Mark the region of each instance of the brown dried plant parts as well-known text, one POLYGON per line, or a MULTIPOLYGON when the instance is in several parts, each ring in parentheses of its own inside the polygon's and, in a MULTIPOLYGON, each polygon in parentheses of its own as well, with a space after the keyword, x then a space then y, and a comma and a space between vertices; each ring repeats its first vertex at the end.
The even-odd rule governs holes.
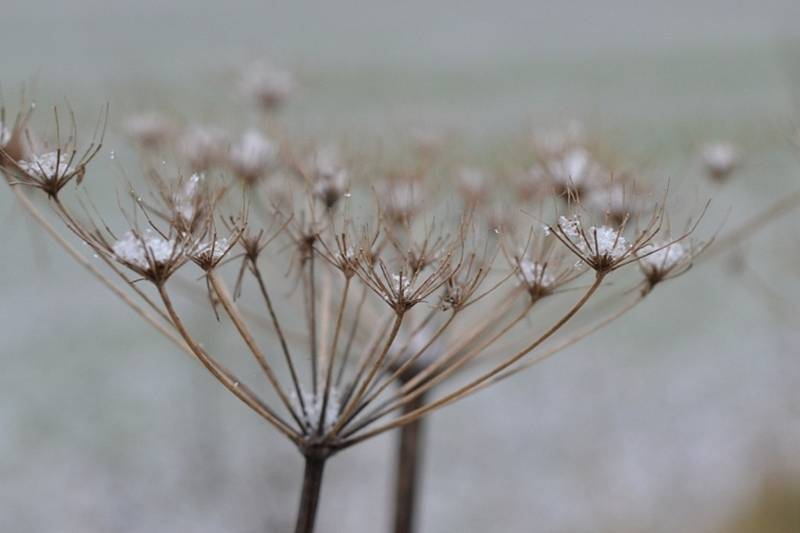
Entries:
MULTIPOLYGON (((56 125, 54 147, 34 140, 27 113, 18 119, 12 136, 2 138, 2 171, 22 206, 78 261, 152 326, 197 360, 227 389, 296 446, 306 462, 295 529, 299 533, 314 531, 326 461, 334 454, 387 431, 402 427, 394 531, 401 533, 413 531, 422 416, 513 375, 589 335, 627 313, 658 284, 686 272, 702 246, 685 245, 697 223, 670 239, 663 200, 645 212, 638 197, 635 210, 599 213, 556 196, 546 196, 569 212, 545 223, 522 217, 495 227, 491 196, 504 187, 502 179, 484 187, 478 172, 462 176, 464 201, 440 201, 434 190, 442 185, 434 174, 395 172, 390 180, 369 186, 347 173, 341 161, 313 159, 310 165, 291 155, 270 164, 294 178, 292 190, 278 201, 247 172, 232 182, 200 172, 172 177, 150 172, 146 194, 135 193, 113 205, 95 205, 88 194, 88 165, 101 147, 103 126, 82 157, 62 159, 59 154, 78 154, 74 123, 65 141, 56 125), (637 297, 620 305, 601 305, 598 321, 579 331, 567 332, 570 323, 602 290, 621 270, 630 270, 637 297), (206 348, 202 339, 208 335, 233 336, 240 342, 225 345, 252 358, 262 383, 247 385, 254 377, 206 348), (215 325, 197 329, 185 314, 198 305, 206 305, 215 325), (191 308, 180 298, 187 276, 197 280, 197 291, 204 295, 191 308), (95 262, 84 257, 63 233, 88 245, 97 256, 95 262), (44 150, 56 154, 53 170, 41 162, 44 150), (29 198, 29 194, 40 194, 50 214, 29 198), (75 197, 65 199, 68 183, 75 183, 75 197), (113 224, 102 213, 117 211, 113 224)), ((594 177, 580 191, 587 196, 594 177)), ((515 214, 528 206, 513 204, 515 214)), ((283 147, 282 154, 300 153, 283 147)))

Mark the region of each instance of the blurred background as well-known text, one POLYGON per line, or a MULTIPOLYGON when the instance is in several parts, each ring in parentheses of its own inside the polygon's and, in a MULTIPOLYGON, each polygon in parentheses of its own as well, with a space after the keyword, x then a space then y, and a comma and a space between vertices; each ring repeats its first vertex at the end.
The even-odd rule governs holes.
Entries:
MULTIPOLYGON (((457 130, 464 145, 483 153, 503 139, 577 118, 634 161, 645 162, 649 177, 672 180, 688 197, 713 197, 712 220, 733 229, 800 185, 798 151, 791 145, 800 99, 800 4, 793 0, 730 3, 724 0, 528 2, 405 1, 265 2, 71 0, 67 2, 6 2, 0 22, 1 82, 7 108, 14 110, 23 83, 43 108, 68 103, 87 126, 107 101, 112 114, 105 145, 90 176, 94 188, 110 195, 120 187, 120 168, 133 175, 139 167, 122 134, 122 119, 129 113, 154 108, 220 125, 239 124, 246 109, 232 81, 242 65, 267 56, 296 73, 299 88, 280 118, 293 132, 319 139, 387 134, 418 126, 457 130), (698 145, 721 138, 737 145, 743 165, 724 186, 706 183, 697 155, 698 145)), ((791 213, 757 235, 662 289, 620 323, 524 374, 434 414, 429 427, 420 532, 655 532, 800 532, 800 334, 798 330, 800 279, 799 213, 791 213)), ((289 530, 300 480, 301 459, 294 449, 208 376, 205 370, 151 331, 52 244, 0 188, 2 256, 0 271, 0 532, 245 532, 289 530)), ((318 527, 321 533, 382 531, 388 527, 392 439, 385 435, 330 462, 318 527)))

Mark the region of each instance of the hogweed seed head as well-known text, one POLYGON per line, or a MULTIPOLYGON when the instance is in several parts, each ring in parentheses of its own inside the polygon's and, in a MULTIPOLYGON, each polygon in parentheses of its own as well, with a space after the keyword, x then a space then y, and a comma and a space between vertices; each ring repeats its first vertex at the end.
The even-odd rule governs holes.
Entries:
POLYGON ((270 169, 275 164, 278 153, 276 146, 257 130, 251 129, 244 133, 239 142, 231 146, 229 154, 229 165, 233 173, 247 185, 252 186, 265 176, 270 169))
POLYGON ((203 172, 224 164, 228 146, 228 136, 223 130, 213 127, 193 126, 183 134, 179 144, 179 152, 186 161, 193 172, 203 172))
POLYGON ((728 142, 720 142, 722 141, 708 144, 702 147, 701 154, 707 172, 711 178, 717 181, 723 181, 728 178, 738 165, 740 160, 739 154, 735 146, 728 142))
POLYGON ((75 172, 75 169, 70 164, 71 158, 69 154, 56 152, 48 152, 48 153, 37 156, 31 161, 19 161, 20 168, 31 177, 41 180, 56 180, 60 177, 75 172))
POLYGON ((702 246, 697 250, 691 249, 682 242, 678 241, 662 241, 648 243, 637 252, 639 266, 645 277, 646 284, 642 291, 649 292, 656 285, 666 280, 679 276, 690 269, 694 258, 706 246, 702 246))
POLYGON ((344 169, 338 168, 334 170, 331 169, 325 172, 318 172, 313 187, 313 195, 322 202, 327 209, 333 209, 342 197, 346 194, 348 186, 348 178, 347 173, 344 169))
MULTIPOLYGON (((177 342, 203 363, 222 384, 306 452, 313 446, 333 453, 463 397, 518 369, 520 360, 561 329, 617 268, 637 261, 650 285, 687 270, 693 254, 681 243, 654 244, 662 215, 659 209, 642 232, 634 233, 628 219, 641 216, 628 197, 599 178, 601 167, 586 149, 570 141, 539 163, 540 200, 552 200, 556 181, 564 191, 581 191, 571 208, 591 207, 594 188, 606 187, 608 195, 592 212, 605 218, 604 223, 585 224, 578 215, 560 217, 541 231, 549 217, 537 220, 525 245, 516 247, 530 206, 504 181, 508 168, 461 169, 458 186, 468 202, 433 195, 437 172, 404 168, 380 172, 393 178, 375 186, 376 203, 345 202, 342 209, 334 209, 350 191, 364 198, 371 185, 358 179, 368 173, 348 175, 337 152, 318 149, 312 158, 293 158, 291 144, 281 144, 281 155, 259 131, 248 131, 232 148, 215 132, 196 130, 186 134, 180 147, 194 173, 173 180, 150 171, 151 194, 134 197, 132 214, 119 202, 127 230, 117 236, 87 208, 88 223, 57 202, 49 202, 70 230, 97 252, 133 293, 144 299, 158 326, 180 336, 177 342), (172 301, 170 275, 185 267, 206 282, 211 309, 228 314, 215 327, 233 327, 264 372, 282 406, 259 397, 211 354, 211 344, 201 344, 172 301), (519 330, 537 300, 544 297, 562 299, 569 310, 540 334, 519 330), (243 182, 281 181, 281 194, 264 187, 236 187, 202 170, 226 167, 243 182), (597 274, 593 283, 577 298, 570 284, 592 268, 597 274), (157 285, 159 301, 139 289, 129 270, 157 285), (226 289, 227 262, 241 258, 232 294, 226 289), (449 376, 479 368, 479 374, 454 388, 449 376), (260 350, 266 330, 278 338, 268 357, 260 350), (229 201, 244 205, 238 219, 221 213, 229 201), (274 369, 283 354, 291 380, 274 369), (450 392, 425 397, 428 390, 449 385, 450 392), (257 211, 260 228, 248 221, 247 210, 257 211), (301 335, 288 335, 284 327, 288 319, 301 335), (253 298, 262 300, 267 309, 252 310, 253 298), (225 236, 216 234, 217 220, 227 228, 225 236), (506 266, 495 265, 500 253, 506 258, 506 266), (273 239, 279 242, 267 253, 262 253, 273 239), (481 201, 491 195, 494 205, 481 201), (267 201, 256 195, 267 192, 267 201)), ((42 149, 39 163, 27 157, 10 169, 48 193, 57 189, 52 176, 76 172, 81 164, 42 149)), ((278 105, 261 94, 264 107, 278 105)), ((430 164, 413 157, 413 166, 430 164)), ((528 162, 512 164, 517 170, 528 162)))
POLYGON ((548 271, 546 264, 536 262, 524 257, 519 263, 519 269, 518 274, 522 282, 530 289, 543 294, 549 292, 555 283, 556 279, 554 275, 548 271))
POLYGON ((546 174, 552 182, 558 194, 579 196, 583 192, 605 177, 607 173, 585 148, 575 147, 556 157, 545 161, 544 168, 546 174))
POLYGON ((132 230, 127 231, 120 239, 113 244, 113 252, 119 260, 141 269, 148 269, 152 263, 157 266, 163 266, 172 259, 179 249, 174 239, 167 240, 150 229, 146 229, 141 235, 132 230))
POLYGON ((240 85, 243 92, 252 98, 261 106, 264 111, 272 112, 279 108, 286 100, 294 89, 294 79, 290 72, 264 62, 258 62, 252 64, 243 71, 240 85))
POLYGON ((165 148, 175 134, 176 129, 173 123, 166 117, 156 112, 151 111, 131 116, 125 121, 125 130, 129 137, 141 148, 148 150, 156 150, 165 148))
POLYGON ((583 225, 581 219, 576 215, 571 217, 560 216, 556 228, 551 230, 585 263, 598 272, 606 272, 618 266, 630 256, 632 248, 622 233, 624 226, 614 227, 605 225, 599 226, 590 226, 587 230, 583 225))
POLYGON ((473 205, 481 202, 486 199, 489 192, 489 181, 484 172, 474 167, 467 166, 460 168, 457 177, 457 185, 459 191, 469 205, 473 205))

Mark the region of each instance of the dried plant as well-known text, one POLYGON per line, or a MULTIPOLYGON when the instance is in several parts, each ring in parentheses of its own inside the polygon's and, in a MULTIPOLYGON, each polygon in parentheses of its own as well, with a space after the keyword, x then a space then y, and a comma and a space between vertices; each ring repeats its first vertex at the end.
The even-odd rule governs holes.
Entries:
MULTIPOLYGON (((2 138, 2 170, 20 202, 66 250, 150 324, 206 367, 221 384, 299 448, 306 462, 295 531, 313 531, 325 463, 333 455, 388 431, 402 427, 395 532, 412 531, 421 417, 500 381, 582 339, 632 309, 660 283, 686 272, 702 246, 688 243, 697 222, 671 237, 665 199, 617 180, 573 138, 560 147, 551 144, 529 179, 541 181, 519 196, 512 181, 470 166, 455 167, 453 186, 430 171, 431 152, 426 150, 412 172, 397 169, 378 182, 346 170, 346 158, 321 150, 300 149, 290 143, 274 144, 256 130, 229 147, 215 129, 193 129, 177 141, 189 175, 170 178, 149 170, 147 193, 134 192, 115 206, 95 206, 81 182, 101 145, 105 111, 92 141, 80 151, 73 119, 67 139, 62 139, 57 113, 52 147, 35 139, 26 112, 2 138), (260 393, 224 362, 204 344, 203 337, 234 333, 241 341, 241 349, 253 357, 271 390, 260 393), (631 299, 625 290, 599 307, 599 318, 582 329, 569 329, 573 319, 612 279, 639 289, 631 299), (194 329, 186 317, 186 278, 201 280, 200 289, 216 328, 194 329), (43 192, 54 215, 77 240, 89 245, 102 265, 83 256, 28 196, 43 192), (624 188, 611 202, 583 201, 620 183, 624 188), (284 174, 280 193, 266 184, 277 173, 284 174), (234 181, 212 178, 213 169, 229 170, 234 181), (66 185, 75 182, 76 200, 64 200, 66 185), (505 220, 497 223, 501 205, 505 220)), ((248 84, 266 110, 274 108, 285 95, 262 75, 248 84)), ((172 135, 151 123, 139 126, 138 143, 149 150, 172 135)))

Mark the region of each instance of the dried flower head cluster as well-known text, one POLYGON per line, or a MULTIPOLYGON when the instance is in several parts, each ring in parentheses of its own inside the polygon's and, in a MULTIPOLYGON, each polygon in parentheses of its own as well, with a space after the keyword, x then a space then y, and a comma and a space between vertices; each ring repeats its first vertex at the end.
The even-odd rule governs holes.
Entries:
POLYGON ((72 115, 66 137, 62 139, 61 122, 58 111, 54 111, 55 138, 51 144, 31 133, 27 125, 32 110, 28 113, 19 115, 11 132, 4 127, 0 162, 7 174, 19 183, 40 189, 50 197, 54 197, 69 183, 75 179, 79 184, 85 174, 87 165, 97 154, 101 147, 100 140, 103 135, 107 119, 107 110, 102 113, 90 142, 85 148, 79 149, 78 144, 76 124, 72 115))
MULTIPOLYGON (((352 178, 339 151, 325 147, 312 150, 307 157, 278 158, 279 150, 258 131, 248 131, 222 155, 218 141, 227 134, 213 129, 193 129, 182 140, 184 163, 195 173, 170 179, 153 172, 147 200, 133 193, 131 208, 124 213, 128 223, 116 232, 89 210, 75 215, 59 195, 70 178, 86 172, 87 158, 74 158, 73 135, 66 145, 5 165, 12 184, 40 189, 53 198, 57 213, 73 233, 120 273, 153 283, 161 298, 146 302, 178 333, 197 358, 213 369, 222 365, 185 326, 171 296, 170 278, 194 264, 203 274, 214 308, 222 307, 275 388, 285 413, 237 386, 234 391, 300 446, 338 450, 404 422, 392 416, 400 406, 475 361, 484 359, 500 338, 511 338, 522 307, 527 318, 538 300, 555 297, 573 299, 566 288, 593 271, 591 287, 564 318, 565 324, 606 279, 629 264, 638 263, 649 287, 688 269, 693 253, 679 240, 662 239, 663 205, 656 203, 643 218, 640 207, 616 219, 605 209, 582 205, 578 199, 605 187, 603 172, 585 148, 575 145, 555 151, 543 167, 552 185, 550 193, 568 212, 543 225, 536 217, 523 214, 501 230, 486 231, 498 185, 490 187, 485 171, 466 164, 453 173, 453 188, 462 195, 461 214, 452 218, 453 201, 438 193, 434 175, 393 178, 372 186, 352 178), (282 384, 276 362, 255 339, 254 329, 265 324, 249 324, 244 309, 257 297, 269 306, 271 334, 277 338, 291 382, 282 384), (291 205, 273 203, 259 184, 268 171, 293 175, 291 205), (299 309, 305 314, 306 346, 289 339, 286 321, 299 309), (229 212, 236 189, 251 197, 247 204, 258 213, 229 212), (212 169, 229 170, 241 186, 207 177, 212 169), (288 271, 297 288, 286 294, 275 274, 288 271), (395 382, 411 368, 420 373, 398 389, 395 382), (242 265, 229 271, 238 278, 225 282, 228 261, 242 265), (226 287, 234 284, 241 307, 226 287), (525 243, 518 243, 517 230, 525 231, 525 243), (465 333, 476 340, 462 344, 465 333), (302 371, 301 362, 310 360, 310 367, 302 371), (606 222, 590 225, 593 216, 606 222), (437 358, 427 352, 435 344, 437 358), (357 202, 362 212, 353 214, 357 202)), ((497 374, 497 369, 512 367, 556 331, 522 335, 525 348, 493 360, 494 370, 484 371, 456 391, 419 408, 414 417, 480 388, 497 374)), ((621 211, 627 205, 623 194, 615 206, 621 211)), ((523 213, 525 204, 513 208, 523 213)))
MULTIPOLYGON (((171 146, 188 172, 171 176, 149 169, 145 194, 131 192, 129 202, 107 205, 65 200, 64 185, 73 181, 81 187, 80 199, 89 197, 89 164, 100 147, 99 136, 78 155, 75 127, 66 140, 28 143, 23 151, 13 146, 20 138, 35 139, 24 115, 13 129, 2 129, 2 171, 23 200, 38 190, 49 197, 54 214, 77 239, 88 245, 107 268, 91 270, 159 330, 199 361, 229 390, 315 461, 416 419, 523 369, 553 335, 569 335, 570 321, 612 278, 641 287, 640 300, 657 284, 687 271, 697 250, 686 243, 695 226, 675 238, 667 238, 665 205, 645 188, 599 162, 577 126, 522 155, 537 160, 524 180, 507 179, 503 170, 458 163, 435 163, 435 153, 415 151, 405 157, 414 164, 385 170, 377 180, 364 153, 358 166, 329 144, 310 148, 282 140, 280 145, 258 130, 247 130, 238 138, 214 127, 179 129, 151 114, 129 122, 129 135, 145 153, 171 146), (222 361, 238 348, 252 356, 272 390, 269 397, 262 397, 222 361), (193 280, 200 278, 199 291, 216 321, 212 327, 194 329, 186 318, 193 280), (224 353, 211 353, 202 339, 234 333, 242 341, 240 347, 228 346, 224 353), (559 314, 539 309, 542 300, 552 301, 559 314)), ((291 79, 260 67, 247 73, 245 86, 264 109, 273 110, 289 94, 291 79)))
POLYGON ((738 151, 734 145, 728 142, 719 141, 704 145, 701 150, 701 154, 705 169, 709 176, 716 181, 721 182, 727 179, 733 172, 739 164, 740 160, 740 156, 738 151))

